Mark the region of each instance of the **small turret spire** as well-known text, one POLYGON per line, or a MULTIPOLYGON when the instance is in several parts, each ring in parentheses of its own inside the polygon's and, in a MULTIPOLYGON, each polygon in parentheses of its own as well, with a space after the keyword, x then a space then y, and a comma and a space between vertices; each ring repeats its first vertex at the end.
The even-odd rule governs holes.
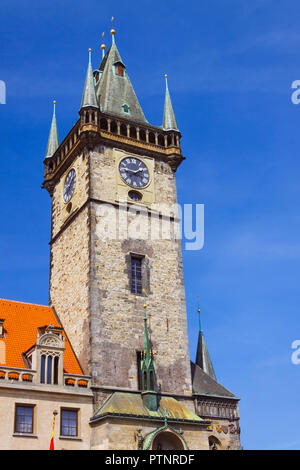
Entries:
POLYGON ((51 126, 49 136, 46 154, 46 158, 50 158, 54 154, 57 149, 59 145, 58 130, 57 131, 56 113, 55 115, 56 107, 56 102, 54 99, 53 104, 53 114, 51 126))
POLYGON ((81 108, 85 107, 90 106, 98 108, 99 107, 97 101, 94 82, 91 59, 91 49, 89 49, 89 60, 87 72, 86 77, 83 94, 81 106, 81 108))
POLYGON ((200 309, 198 305, 199 324, 199 328, 198 343, 196 357, 196 364, 208 375, 215 380, 216 380, 216 378, 214 370, 212 363, 206 344, 202 329, 200 315, 200 309))
POLYGON ((164 109, 163 126, 164 130, 173 130, 178 131, 178 128, 172 104, 168 86, 167 74, 165 74, 166 87, 166 91, 164 109))

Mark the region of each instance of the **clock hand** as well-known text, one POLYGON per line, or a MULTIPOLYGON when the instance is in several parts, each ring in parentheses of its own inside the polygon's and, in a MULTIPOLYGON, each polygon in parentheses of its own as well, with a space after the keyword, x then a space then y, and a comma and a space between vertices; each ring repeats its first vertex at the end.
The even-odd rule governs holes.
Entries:
POLYGON ((141 170, 132 170, 126 167, 126 168, 123 169, 125 170, 132 173, 136 173, 141 170))

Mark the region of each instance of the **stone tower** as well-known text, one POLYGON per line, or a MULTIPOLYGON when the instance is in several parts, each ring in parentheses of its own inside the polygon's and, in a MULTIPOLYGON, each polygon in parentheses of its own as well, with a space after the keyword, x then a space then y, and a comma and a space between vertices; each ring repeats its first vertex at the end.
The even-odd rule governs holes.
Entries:
MULTIPOLYGON (((99 68, 93 71, 89 52, 89 61, 78 121, 59 145, 56 121, 54 112, 45 161, 44 186, 50 194, 52 201, 52 210, 50 270, 50 303, 56 311, 85 373, 92 376, 95 399, 95 414, 92 421, 91 448, 137 448, 145 445, 145 436, 155 431, 153 419, 163 420, 172 440, 178 440, 177 448, 208 448, 208 438, 203 430, 208 423, 197 415, 194 404, 188 338, 181 247, 180 241, 176 235, 177 214, 176 171, 183 159, 180 144, 181 135, 177 125, 166 79, 166 90, 163 125, 158 127, 148 123, 133 89, 126 67, 115 44, 115 32, 112 28, 112 45, 103 57, 99 68), (144 294, 147 300, 148 308, 149 351, 156 386, 141 394, 145 364, 143 324, 144 294), (111 431, 107 434, 103 425, 103 416, 123 415, 124 438, 127 443, 120 447, 111 431), (176 417, 184 423, 193 423, 189 445, 166 421, 176 417), (143 432, 140 425, 128 423, 128 415, 145 416, 138 409, 143 409, 144 395, 151 404, 143 432), (166 221, 172 236, 163 235, 163 221, 166 221), (150 226, 157 228, 151 233, 150 226)), ((149 448, 154 445, 149 437, 149 448)))

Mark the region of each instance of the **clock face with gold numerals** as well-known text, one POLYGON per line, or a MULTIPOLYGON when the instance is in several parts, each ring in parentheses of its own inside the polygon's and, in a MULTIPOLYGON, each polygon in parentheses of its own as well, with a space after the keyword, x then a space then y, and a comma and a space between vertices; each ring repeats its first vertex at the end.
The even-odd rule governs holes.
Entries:
POLYGON ((122 179, 130 186, 134 188, 143 188, 149 184, 150 178, 149 171, 147 167, 143 161, 134 157, 128 157, 124 158, 120 161, 119 166, 119 171, 122 179))

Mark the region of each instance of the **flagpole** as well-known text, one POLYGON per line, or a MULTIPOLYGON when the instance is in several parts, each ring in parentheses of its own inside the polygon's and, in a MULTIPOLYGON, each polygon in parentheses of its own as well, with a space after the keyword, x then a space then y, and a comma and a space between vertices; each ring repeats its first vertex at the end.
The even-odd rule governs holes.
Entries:
POLYGON ((53 411, 53 417, 52 430, 51 435, 50 446, 49 450, 54 450, 54 435, 55 421, 56 415, 59 413, 56 411, 57 410, 53 411))

